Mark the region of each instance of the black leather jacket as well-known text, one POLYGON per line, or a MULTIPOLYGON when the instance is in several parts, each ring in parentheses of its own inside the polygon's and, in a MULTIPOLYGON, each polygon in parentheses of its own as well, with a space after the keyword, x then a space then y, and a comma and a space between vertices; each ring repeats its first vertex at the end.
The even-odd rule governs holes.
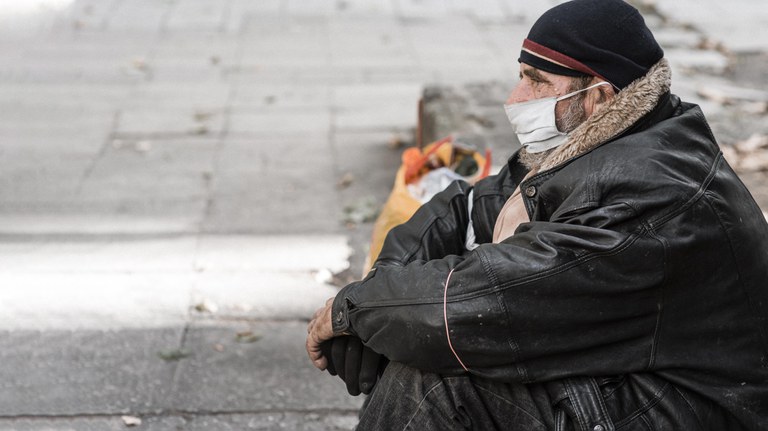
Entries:
POLYGON ((425 370, 443 373, 470 373, 491 379, 532 384, 560 381, 577 376, 595 376, 607 403, 630 415, 653 403, 663 404, 672 429, 768 429, 768 224, 753 198, 724 159, 700 109, 666 94, 652 112, 619 136, 550 170, 543 171, 520 183, 527 170, 513 157, 498 175, 479 182, 474 188, 458 181, 421 208, 410 221, 394 229, 387 238, 376 266, 363 281, 346 286, 333 301, 334 331, 356 334, 370 347, 391 359, 425 370), (522 224, 513 236, 498 244, 490 243, 496 217, 519 183, 531 223, 522 224), (480 246, 470 252, 465 249, 465 236, 470 219, 480 246), (665 391, 676 391, 675 397, 653 397, 665 391), (473 206, 468 213, 470 189, 473 206))

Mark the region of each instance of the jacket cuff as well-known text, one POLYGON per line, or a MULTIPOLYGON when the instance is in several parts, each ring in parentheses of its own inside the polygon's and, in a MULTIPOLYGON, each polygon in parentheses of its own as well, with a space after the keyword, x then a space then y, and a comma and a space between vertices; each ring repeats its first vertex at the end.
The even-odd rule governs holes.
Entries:
POLYGON ((349 319, 349 305, 348 296, 352 288, 356 287, 360 283, 352 283, 343 288, 336 296, 333 302, 331 318, 332 318, 332 327, 334 335, 349 334, 353 334, 349 319))

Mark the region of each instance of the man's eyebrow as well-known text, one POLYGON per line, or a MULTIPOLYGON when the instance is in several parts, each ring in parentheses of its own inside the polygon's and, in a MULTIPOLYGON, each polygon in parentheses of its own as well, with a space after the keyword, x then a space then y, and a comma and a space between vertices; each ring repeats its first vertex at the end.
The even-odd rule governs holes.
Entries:
POLYGON ((547 83, 551 82, 536 69, 530 68, 527 69, 525 69, 522 73, 527 76, 533 80, 537 82, 547 83))

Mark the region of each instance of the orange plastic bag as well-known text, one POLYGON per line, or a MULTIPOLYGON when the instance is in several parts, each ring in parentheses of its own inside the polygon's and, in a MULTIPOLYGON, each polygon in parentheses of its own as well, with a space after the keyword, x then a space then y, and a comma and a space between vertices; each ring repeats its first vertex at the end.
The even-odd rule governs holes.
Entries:
POLYGON ((453 141, 453 137, 447 137, 426 146, 422 151, 414 147, 406 149, 402 156, 402 163, 396 174, 393 188, 374 225, 371 240, 370 249, 364 267, 364 274, 368 272, 380 253, 387 233, 394 227, 407 221, 423 203, 414 195, 414 186, 431 171, 444 167, 455 170, 463 165, 475 165, 477 168, 474 173, 459 176, 471 184, 489 175, 491 160, 490 150, 486 150, 485 155, 453 141))

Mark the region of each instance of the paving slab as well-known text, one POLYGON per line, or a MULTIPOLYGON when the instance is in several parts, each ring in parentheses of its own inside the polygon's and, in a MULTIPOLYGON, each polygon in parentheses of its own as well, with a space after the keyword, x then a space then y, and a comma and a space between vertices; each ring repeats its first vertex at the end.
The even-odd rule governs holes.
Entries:
POLYGON ((315 109, 306 107, 302 109, 279 109, 281 108, 253 110, 242 108, 232 108, 229 117, 228 135, 241 138, 245 136, 282 138, 296 136, 313 136, 317 138, 327 136, 330 126, 330 111, 326 108, 315 109))
POLYGON ((172 391, 174 408, 183 410, 228 412, 257 411, 341 411, 345 413, 356 410, 362 404, 362 398, 348 396, 342 381, 314 368, 308 360, 304 348, 306 333, 306 322, 253 322, 249 323, 201 322, 193 324, 186 337, 184 347, 194 353, 179 362, 179 370, 172 391))
POLYGON ((173 9, 163 27, 163 30, 169 32, 175 31, 192 30, 200 32, 215 31, 223 28, 229 13, 229 1, 223 1, 213 2, 201 0, 181 0, 173 9))
POLYGON ((82 182, 80 194, 89 200, 120 201, 126 200, 169 201, 187 200, 204 202, 207 198, 209 182, 214 170, 214 161, 219 143, 217 139, 188 139, 116 138, 108 143, 91 166, 82 182))
POLYGON ((117 414, 133 412, 151 412, 163 409, 161 403, 170 387, 177 363, 162 360, 158 352, 177 349, 181 340, 182 328, 152 330, 86 331, 0 331, 0 358, 3 364, 0 374, 0 415, 62 415, 117 414))
POLYGON ((336 199, 336 184, 338 180, 334 166, 332 149, 329 145, 326 134, 300 123, 303 116, 295 115, 296 130, 289 129, 291 121, 283 117, 286 129, 272 139, 256 135, 252 141, 244 140, 241 135, 237 140, 227 140, 221 150, 219 164, 227 167, 218 172, 214 180, 210 209, 203 228, 206 232, 277 234, 333 232, 340 225, 338 203, 336 199))
POLYGON ((138 431, 196 431, 285 430, 308 431, 352 431, 357 423, 357 413, 305 413, 283 412, 241 414, 221 413, 197 414, 190 412, 174 412, 164 415, 148 415, 136 416, 142 423, 128 428, 120 415, 91 418, 86 417, 74 418, 22 418, 14 419, 0 418, 0 429, 11 431, 125 431, 126 429, 138 431))
POLYGON ((187 430, 183 427, 186 421, 182 418, 177 416, 146 416, 139 418, 142 424, 128 429, 122 417, 125 415, 106 415, 95 417, 89 417, 85 415, 71 417, 42 417, 0 418, 0 429, 11 431, 123 431, 127 429, 139 431, 154 430, 187 430))
POLYGON ((315 111, 321 111, 330 107, 330 85, 316 85, 311 82, 295 85, 289 85, 283 84, 266 86, 257 81, 242 79, 235 85, 230 106, 234 112, 249 111, 258 112, 272 109, 287 113, 291 110, 300 111, 306 110, 315 111))
POLYGON ((135 32, 144 32, 151 34, 158 32, 167 20, 175 5, 173 2, 145 0, 137 0, 133 1, 122 1, 118 2, 110 13, 106 25, 109 30, 114 31, 129 30, 135 32))

